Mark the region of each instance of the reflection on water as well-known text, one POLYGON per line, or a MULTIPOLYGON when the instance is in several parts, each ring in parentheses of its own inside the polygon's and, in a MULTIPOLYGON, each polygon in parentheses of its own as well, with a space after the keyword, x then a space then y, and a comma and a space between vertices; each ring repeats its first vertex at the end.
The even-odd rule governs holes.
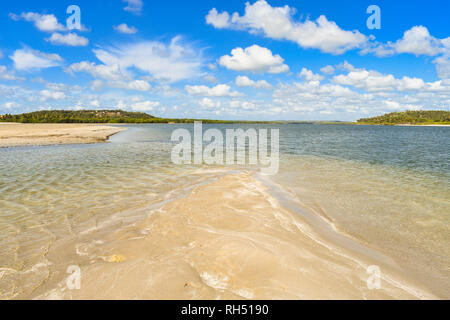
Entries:
MULTIPOLYGON (((132 221, 143 219, 156 207, 164 201, 182 195, 188 187, 223 174, 224 168, 177 166, 170 163, 170 133, 179 125, 136 125, 112 138, 110 143, 95 145, 78 145, 0 149, 0 298, 30 296, 46 279, 62 275, 56 266, 60 264, 66 267, 68 262, 82 264, 82 247, 69 254, 65 248, 74 248, 82 237, 105 226, 118 228, 132 221)), ((279 174, 272 178, 308 207, 336 222, 340 230, 378 250, 385 251, 412 273, 430 283, 438 294, 449 297, 450 191, 450 129, 435 127, 396 127, 325 125, 282 125, 280 129, 281 168, 279 174)), ((210 127, 229 128, 233 125, 204 125, 204 131, 210 127)), ((102 241, 97 233, 94 241, 102 241)), ((184 128, 193 129, 189 124, 184 128)))

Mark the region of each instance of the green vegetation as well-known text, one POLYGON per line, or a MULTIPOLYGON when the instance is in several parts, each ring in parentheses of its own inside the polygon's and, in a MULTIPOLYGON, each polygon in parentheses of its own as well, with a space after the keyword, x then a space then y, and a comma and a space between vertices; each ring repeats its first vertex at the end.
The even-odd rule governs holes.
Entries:
MULTIPOLYGON (((4 115, 0 115, 0 122, 37 123, 142 123, 192 123, 195 121, 202 121, 203 123, 224 124, 240 123, 253 124, 261 123, 266 124, 349 124, 345 122, 333 121, 234 121, 220 120, 198 119, 168 119, 155 117, 146 113, 138 112, 131 112, 120 110, 81 110, 77 111, 65 110, 52 110, 50 111, 40 111, 14 115, 8 114, 4 115)), ((408 124, 418 125, 437 124, 445 124, 450 125, 450 111, 407 111, 405 112, 396 112, 372 118, 359 119, 356 124, 368 124, 385 125, 408 124)))
POLYGON ((405 112, 395 112, 376 117, 371 118, 367 118, 361 119, 356 122, 359 124, 391 125, 405 124, 414 125, 450 125, 450 111, 407 111, 405 112))
MULTIPOLYGON (((191 123, 195 121, 202 121, 205 123, 242 123, 242 121, 225 121, 219 120, 195 119, 172 119, 158 118, 145 113, 137 112, 130 112, 119 110, 82 110, 78 111, 62 110, 53 110, 51 111, 40 111, 15 115, 5 114, 7 115, 0 116, 0 121, 7 122, 32 123, 191 123)), ((262 123, 260 122, 243 122, 246 123, 262 123)))

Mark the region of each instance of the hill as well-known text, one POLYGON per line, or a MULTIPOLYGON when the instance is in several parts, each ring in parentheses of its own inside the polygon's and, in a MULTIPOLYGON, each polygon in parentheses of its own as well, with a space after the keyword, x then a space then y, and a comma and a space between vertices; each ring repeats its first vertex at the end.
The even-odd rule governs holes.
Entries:
POLYGON ((406 124, 415 125, 450 125, 450 111, 406 111, 404 112, 395 112, 371 118, 364 118, 357 121, 358 124, 367 124, 390 125, 406 124))
POLYGON ((129 112, 118 110, 82 110, 78 111, 62 110, 54 110, 50 111, 40 111, 15 115, 8 115, 1 116, 1 121, 27 123, 122 123, 133 122, 150 121, 156 118, 145 113, 129 112))

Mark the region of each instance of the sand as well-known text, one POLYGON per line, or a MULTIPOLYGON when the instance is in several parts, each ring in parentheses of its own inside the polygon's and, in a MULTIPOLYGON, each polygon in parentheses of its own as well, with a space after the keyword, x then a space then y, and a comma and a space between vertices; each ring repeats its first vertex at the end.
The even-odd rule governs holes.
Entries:
POLYGON ((112 135, 124 130, 123 128, 98 124, 34 124, 0 123, 0 148, 5 147, 25 146, 36 145, 48 145, 71 144, 84 144, 104 142, 112 135))
POLYGON ((345 249, 328 242, 313 230, 309 224, 298 215, 286 209, 268 193, 267 187, 249 172, 227 175, 207 184, 197 186, 186 196, 172 201, 155 210, 149 217, 132 225, 106 230, 107 237, 100 237, 95 231, 81 242, 52 248, 46 255, 60 279, 48 278, 42 286, 24 298, 45 299, 403 299, 434 298, 434 296, 394 275, 381 265, 382 277, 380 289, 370 290, 367 285, 367 267, 374 262, 361 260, 345 249), (81 289, 69 290, 66 285, 66 269, 71 260, 77 260, 81 269, 81 289))

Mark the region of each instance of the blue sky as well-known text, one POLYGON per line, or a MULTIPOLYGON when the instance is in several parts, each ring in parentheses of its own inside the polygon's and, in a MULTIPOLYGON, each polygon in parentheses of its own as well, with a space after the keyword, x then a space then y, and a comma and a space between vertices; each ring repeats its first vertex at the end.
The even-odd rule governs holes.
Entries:
POLYGON ((203 1, 97 0, 68 2, 44 1, 1 1, 0 6, 0 53, 0 113, 16 113, 52 109, 120 109, 145 112, 164 117, 214 118, 218 119, 353 120, 363 117, 410 109, 450 109, 450 21, 447 16, 450 9, 450 1, 405 1, 325 0, 311 1, 299 0, 203 1), (378 5, 381 13, 381 29, 369 29, 366 22, 370 15, 365 12, 370 5, 378 5), (72 29, 66 24, 68 6, 73 4, 80 8, 81 28, 72 29))

